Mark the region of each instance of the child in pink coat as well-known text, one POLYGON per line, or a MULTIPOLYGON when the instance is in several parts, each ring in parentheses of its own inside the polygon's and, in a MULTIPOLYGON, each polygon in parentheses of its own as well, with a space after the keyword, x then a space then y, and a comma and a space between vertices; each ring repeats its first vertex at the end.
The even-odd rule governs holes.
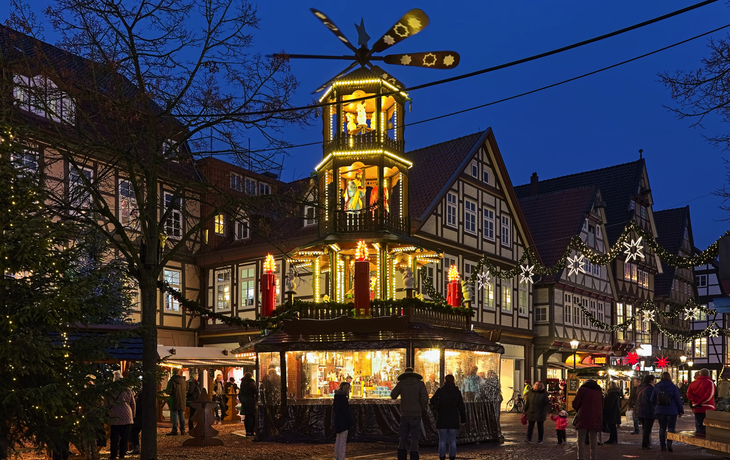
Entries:
POLYGON ((566 440, 566 436, 567 420, 568 414, 565 410, 561 410, 557 416, 551 414, 551 420, 555 421, 556 425, 556 429, 558 441, 558 444, 562 444, 566 440))

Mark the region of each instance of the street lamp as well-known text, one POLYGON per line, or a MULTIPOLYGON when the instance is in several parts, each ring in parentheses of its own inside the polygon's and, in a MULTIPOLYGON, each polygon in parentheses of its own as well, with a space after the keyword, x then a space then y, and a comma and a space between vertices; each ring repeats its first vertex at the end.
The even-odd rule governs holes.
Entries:
POLYGON ((570 345, 573 351, 573 353, 574 371, 576 368, 576 350, 578 349, 579 345, 579 341, 575 339, 571 341, 570 340, 570 345))
MULTIPOLYGON (((685 355, 684 355, 680 356, 680 358, 682 371, 681 375, 683 375, 685 368, 685 364, 687 360, 687 356, 685 355)), ((682 380, 682 379, 680 376, 680 380, 682 380)))
POLYGON ((687 361, 688 367, 689 367, 688 376, 688 381, 692 380, 691 379, 691 369, 693 366, 694 362, 690 360, 691 361, 687 361))

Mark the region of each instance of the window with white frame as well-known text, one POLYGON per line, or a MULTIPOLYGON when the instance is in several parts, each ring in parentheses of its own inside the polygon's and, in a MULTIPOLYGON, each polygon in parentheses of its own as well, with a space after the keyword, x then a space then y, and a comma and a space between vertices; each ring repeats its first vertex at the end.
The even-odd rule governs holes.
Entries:
POLYGON ((573 324, 576 326, 580 326, 581 322, 581 313, 579 305, 579 301, 574 297, 573 314, 573 324))
POLYGON ((464 200, 464 230, 469 233, 476 234, 476 203, 469 200, 464 200))
MULTIPOLYGON (((589 323, 588 318, 588 317, 582 310, 582 325, 583 327, 587 327, 589 323)), ((580 299, 579 302, 583 307, 588 307, 588 301, 584 299, 580 299)))
POLYGON ((119 219, 121 224, 126 227, 134 229, 138 229, 140 224, 139 219, 139 210, 134 189, 132 183, 126 179, 119 179, 119 219))
POLYGON ((256 270, 254 264, 242 266, 240 269, 240 278, 239 282, 240 288, 241 300, 240 309, 251 309, 255 307, 256 289, 256 270))
POLYGON ((175 160, 179 157, 179 146, 177 142, 171 139, 168 139, 162 143, 162 149, 161 153, 164 158, 175 160))
POLYGON ((591 247, 595 247, 595 226, 589 224, 588 226, 587 239, 587 245, 591 247))
POLYGON ((486 284, 484 287, 484 302, 485 308, 494 309, 495 307, 495 289, 494 284, 495 280, 493 278, 490 283, 486 284))
POLYGON ((641 217, 645 219, 647 218, 647 209, 646 207, 642 205, 641 208, 640 213, 641 211, 641 217))
POLYGON ((605 317, 604 304, 603 302, 599 302, 597 303, 598 315, 598 320, 602 322, 605 322, 605 317))
POLYGON ((72 165, 69 165, 69 201, 72 214, 83 212, 91 207, 91 196, 84 181, 84 177, 89 181, 93 181, 93 173, 91 169, 85 168, 78 168, 72 165))
POLYGON ((601 275, 601 266, 597 264, 593 264, 592 267, 592 272, 594 276, 596 276, 600 277, 601 275))
POLYGON ((512 303, 513 288, 512 287, 512 279, 508 280, 502 280, 501 293, 501 304, 502 310, 507 311, 512 311, 513 308, 512 303))
POLYGON ((247 194, 252 195, 256 195, 258 190, 258 184, 256 180, 251 178, 246 177, 245 180, 245 190, 247 194))
POLYGON ((489 172, 485 167, 482 173, 482 181, 488 184, 489 182, 489 172))
POLYGON ((592 316, 595 318, 597 317, 597 310, 596 303, 594 300, 590 300, 589 306, 589 310, 592 316))
POLYGON ((264 182, 260 182, 259 185, 259 194, 262 195, 267 195, 271 194, 271 188, 270 184, 264 182))
POLYGON ((39 154, 33 150, 24 149, 21 151, 15 151, 11 153, 11 160, 15 167, 15 168, 19 170, 20 174, 34 174, 38 172, 39 164, 39 154))
POLYGON ((457 195, 454 193, 448 193, 447 196, 447 210, 446 208, 447 214, 447 220, 446 222, 448 226, 455 227, 457 226, 457 195))
POLYGON ((547 306, 543 305, 539 305, 535 307, 535 321, 538 322, 545 322, 548 320, 547 313, 547 306))
POLYGON ((479 168, 477 164, 473 163, 472 162, 471 169, 471 176, 478 179, 479 175, 479 168))
POLYGON ((14 75, 14 82, 13 95, 17 105, 20 109, 49 119, 58 122, 60 121, 71 125, 75 124, 75 104, 72 98, 64 92, 58 89, 57 85, 51 80, 39 75, 32 78, 20 75, 14 75))
POLYGON ((569 294, 564 294, 564 321, 567 325, 568 324, 572 323, 572 308, 571 295, 569 294))
POLYGON ((697 287, 706 287, 707 285, 707 276, 706 274, 696 275, 696 283, 697 287))
MULTIPOLYGON (((616 324, 622 324, 626 320, 624 307, 624 303, 616 303, 616 324)), ((617 338, 622 339, 626 338, 625 333, 620 329, 616 331, 617 338)))
POLYGON ((494 211, 484 206, 483 211, 483 237, 489 240, 494 241, 494 211))
POLYGON ((511 246, 511 234, 510 236, 511 228, 511 220, 509 216, 501 215, 501 242, 503 246, 511 246))
POLYGON ((707 337, 699 338, 694 340, 694 358, 707 358, 707 337))
POLYGON ((230 173, 230 188, 235 191, 242 192, 243 190, 243 179, 241 175, 234 173, 230 173))
POLYGON ((214 232, 218 235, 224 235, 225 233, 225 216, 222 214, 218 214, 214 216, 214 232))
POLYGON ((471 277, 475 270, 476 266, 476 264, 469 262, 464 262, 464 268, 463 279, 468 279, 471 277))
POLYGON ((304 226, 316 225, 317 223, 316 208, 313 206, 304 206, 304 226))
POLYGON ((173 193, 168 192, 164 192, 164 206, 165 212, 169 212, 168 217, 165 222, 165 232, 167 236, 174 239, 178 239, 182 237, 182 215, 181 208, 182 204, 180 198, 175 198, 173 193))
MULTIPOLYGON (((164 271, 164 277, 165 281, 169 286, 178 291, 182 291, 181 278, 181 270, 169 269, 165 268, 164 271)), ((165 303, 164 307, 166 312, 179 313, 180 311, 180 303, 178 299, 174 297, 171 293, 166 291, 165 294, 165 303)))
POLYGON ((214 285, 216 296, 216 311, 229 311, 231 307, 231 271, 230 267, 225 269, 217 270, 215 272, 215 287, 214 285))
POLYGON ((529 310, 528 299, 529 298, 528 293, 528 288, 526 283, 519 283, 518 292, 518 310, 519 314, 524 315, 528 315, 529 310))
POLYGON ((249 219, 242 217, 240 217, 235 220, 234 225, 234 239, 239 240, 247 239, 250 237, 249 230, 249 219))

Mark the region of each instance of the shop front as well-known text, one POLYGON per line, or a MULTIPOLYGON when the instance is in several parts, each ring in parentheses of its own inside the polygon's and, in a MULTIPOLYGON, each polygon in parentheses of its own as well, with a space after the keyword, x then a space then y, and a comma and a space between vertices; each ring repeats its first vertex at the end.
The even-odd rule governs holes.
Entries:
MULTIPOLYGON (((255 345, 260 379, 260 394, 258 439, 269 441, 304 442, 330 442, 335 436, 332 424, 332 404, 334 392, 342 381, 351 382, 350 407, 355 422, 348 437, 350 441, 397 441, 400 421, 399 400, 391 400, 390 393, 397 383, 397 378, 409 366, 423 376, 429 395, 433 394, 443 381, 444 375, 453 374, 464 395, 467 412, 467 424, 459 433, 459 442, 499 441, 501 434, 498 417, 500 361, 503 348, 473 332, 411 324, 401 330, 360 333, 345 332, 316 335, 287 333, 287 328, 264 339, 255 345)), ((438 439, 434 416, 429 409, 424 419, 425 443, 436 443, 438 439)))
POLYGON ((506 406, 512 397, 515 390, 521 394, 524 385, 524 381, 527 377, 525 371, 525 347, 521 345, 517 345, 500 343, 504 348, 504 352, 501 357, 499 380, 503 399, 500 410, 506 410, 506 406))

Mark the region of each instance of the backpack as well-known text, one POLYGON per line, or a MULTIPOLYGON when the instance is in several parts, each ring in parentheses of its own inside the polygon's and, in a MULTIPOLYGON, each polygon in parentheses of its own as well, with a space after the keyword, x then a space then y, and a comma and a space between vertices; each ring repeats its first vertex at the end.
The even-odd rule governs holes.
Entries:
POLYGON ((661 389, 657 391, 657 395, 656 402, 657 400, 657 405, 666 406, 670 405, 670 400, 668 395, 665 391, 661 389))

